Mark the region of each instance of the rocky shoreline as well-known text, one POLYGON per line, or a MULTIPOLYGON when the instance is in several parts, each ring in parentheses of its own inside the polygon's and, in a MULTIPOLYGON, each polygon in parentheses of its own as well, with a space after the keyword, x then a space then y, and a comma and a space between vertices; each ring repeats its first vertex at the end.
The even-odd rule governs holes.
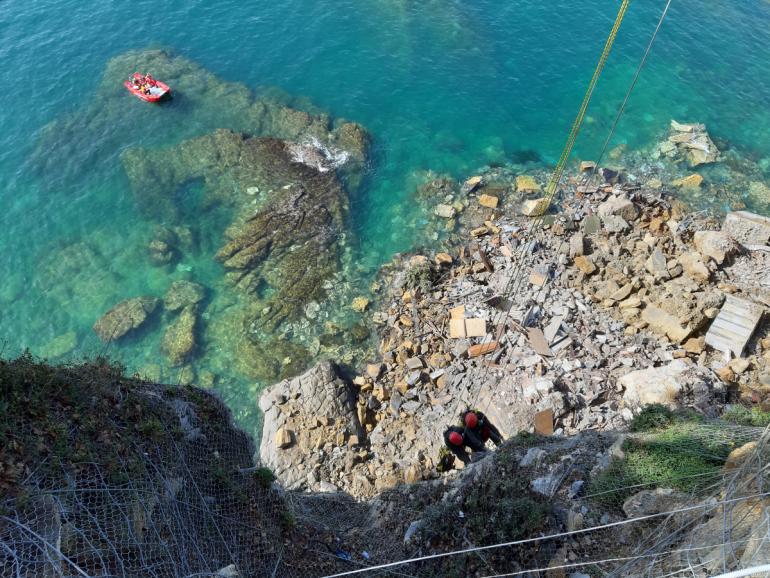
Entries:
MULTIPOLYGON (((431 181, 421 191, 434 205, 435 218, 454 232, 443 251, 400 257, 381 274, 382 297, 371 315, 379 334, 378 357, 349 379, 333 363, 323 362, 297 378, 286 380, 264 392, 259 403, 265 417, 260 456, 286 488, 326 492, 342 490, 360 499, 401 483, 436 477, 442 430, 468 405, 482 409, 508 437, 524 431, 568 436, 585 430, 621 431, 643 407, 653 404, 690 408, 715 418, 731 403, 747 403, 770 409, 770 343, 767 320, 761 320, 770 303, 770 220, 745 211, 730 212, 721 227, 715 217, 691 212, 677 199, 682 190, 703 187, 703 177, 696 171, 665 183, 646 158, 636 165, 596 167, 587 161, 568 179, 535 235, 530 227, 545 209, 542 173, 518 174, 492 169, 460 184, 444 178, 431 181), (746 325, 727 341, 717 331, 719 323, 740 321, 746 325)), ((703 126, 672 123, 671 134, 656 152, 690 168, 719 161, 721 156, 703 126)))

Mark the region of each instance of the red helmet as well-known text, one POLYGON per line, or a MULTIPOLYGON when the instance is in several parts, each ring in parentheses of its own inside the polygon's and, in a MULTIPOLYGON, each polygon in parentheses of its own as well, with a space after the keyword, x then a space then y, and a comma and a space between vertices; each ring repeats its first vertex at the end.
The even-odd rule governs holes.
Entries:
POLYGON ((478 424, 478 418, 474 411, 470 411, 465 414, 464 419, 465 426, 474 429, 478 424))
POLYGON ((460 433, 452 431, 449 435, 449 440, 451 444, 459 446, 463 445, 463 437, 460 433))

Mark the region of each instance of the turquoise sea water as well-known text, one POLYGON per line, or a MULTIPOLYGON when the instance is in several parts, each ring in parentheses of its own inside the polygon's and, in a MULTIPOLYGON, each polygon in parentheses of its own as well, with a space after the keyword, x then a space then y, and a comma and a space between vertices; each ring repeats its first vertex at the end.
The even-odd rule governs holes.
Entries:
MULTIPOLYGON (((462 177, 486 164, 529 159, 555 161, 620 1, 574 0, 500 2, 492 0, 294 0, 286 2, 115 1, 86 3, 69 0, 3 1, 0 5, 0 330, 7 355, 28 346, 36 353, 51 354, 51 340, 63 335, 77 346, 67 356, 104 351, 89 328, 97 317, 117 301, 140 294, 162 295, 171 280, 183 274, 149 267, 145 248, 151 226, 137 213, 118 155, 127 147, 169 144, 220 127, 222 114, 190 122, 181 111, 169 115, 125 95, 125 114, 136 124, 133 131, 107 126, 40 176, 30 161, 45 125, 86 108, 109 59, 128 50, 161 47, 192 60, 226 81, 243 83, 256 91, 281 91, 296 106, 313 107, 363 124, 374 137, 373 160, 364 186, 351 200, 350 229, 363 277, 395 253, 411 248, 422 225, 412 202, 412 188, 426 169, 462 177), (50 278, 57 248, 82 241, 97 249, 100 259, 76 278, 50 278)), ((665 132, 670 119, 705 123, 714 137, 737 148, 770 171, 770 3, 763 1, 676 0, 614 142, 643 147, 665 132)), ((634 1, 592 105, 575 154, 588 158, 597 153, 665 2, 661 0, 634 1)), ((219 374, 225 396, 241 415, 253 415, 256 384, 234 371, 215 343, 207 342, 201 365, 219 374)), ((201 282, 215 288, 222 272, 210 258, 224 225, 213 217, 203 223, 203 250, 183 264, 201 282)), ((110 347, 109 352, 135 368, 159 362, 160 328, 150 327, 144 335, 110 347)))

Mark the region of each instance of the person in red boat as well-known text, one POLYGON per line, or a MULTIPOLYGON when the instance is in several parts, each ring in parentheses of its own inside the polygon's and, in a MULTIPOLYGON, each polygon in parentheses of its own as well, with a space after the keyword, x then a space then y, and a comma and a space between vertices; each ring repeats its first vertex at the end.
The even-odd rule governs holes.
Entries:
POLYGON ((145 83, 150 87, 154 87, 158 84, 157 83, 153 77, 148 73, 144 78, 145 83))

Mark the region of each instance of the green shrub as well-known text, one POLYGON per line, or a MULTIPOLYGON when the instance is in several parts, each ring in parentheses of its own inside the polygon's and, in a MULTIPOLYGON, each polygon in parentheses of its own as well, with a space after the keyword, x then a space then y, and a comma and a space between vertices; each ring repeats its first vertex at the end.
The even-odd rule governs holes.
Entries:
POLYGON ((263 467, 255 469, 254 476, 258 483, 261 488, 265 489, 269 489, 276 478, 272 471, 269 468, 263 467))
POLYGON ((759 427, 767 427, 770 423, 770 412, 763 411, 757 406, 750 408, 737 404, 729 407, 721 416, 723 420, 737 425, 759 427))
POLYGON ((433 287, 432 271, 429 263, 418 263, 411 266, 406 272, 405 283, 408 288, 413 289, 419 289, 423 293, 428 293, 433 287))
MULTIPOLYGON (((606 507, 620 507, 625 499, 640 490, 661 487, 668 487, 687 492, 696 491, 713 483, 714 476, 718 475, 731 448, 728 442, 717 437, 704 436, 696 430, 698 422, 673 414, 671 423, 662 429, 638 439, 628 439, 623 446, 624 457, 613 461, 607 469, 589 483, 587 494, 606 507)), ((655 412, 645 423, 650 423, 661 416, 665 416, 665 412, 655 412)))
POLYGON ((647 431, 660 428, 668 425, 674 421, 675 417, 674 412, 667 407, 661 404, 652 404, 644 408, 638 415, 634 417, 629 426, 629 430, 633 432, 638 432, 647 431))

